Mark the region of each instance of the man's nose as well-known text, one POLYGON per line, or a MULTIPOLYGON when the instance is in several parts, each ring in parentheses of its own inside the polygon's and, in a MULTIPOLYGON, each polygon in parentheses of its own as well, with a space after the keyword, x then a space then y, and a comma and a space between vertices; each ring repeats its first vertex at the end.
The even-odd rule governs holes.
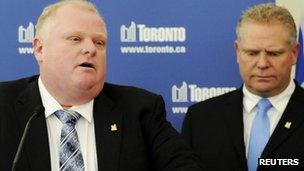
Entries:
POLYGON ((82 51, 81 49, 82 54, 87 55, 94 56, 96 53, 96 48, 97 48, 93 40, 89 39, 85 39, 82 46, 82 51))
POLYGON ((265 53, 261 53, 258 57, 257 62, 257 67, 261 69, 264 69, 269 67, 269 60, 265 53))

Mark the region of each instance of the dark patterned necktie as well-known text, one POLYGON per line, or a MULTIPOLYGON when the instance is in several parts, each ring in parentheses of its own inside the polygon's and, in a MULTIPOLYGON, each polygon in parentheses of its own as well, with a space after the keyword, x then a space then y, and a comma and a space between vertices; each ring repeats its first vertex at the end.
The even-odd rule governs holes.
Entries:
POLYGON ((80 148, 80 145, 75 127, 76 122, 77 122, 80 117, 80 116, 77 112, 70 110, 59 110, 54 113, 55 115, 62 123, 63 124, 61 132, 60 141, 59 159, 60 167, 60 171, 83 171, 84 169, 84 163, 80 148))

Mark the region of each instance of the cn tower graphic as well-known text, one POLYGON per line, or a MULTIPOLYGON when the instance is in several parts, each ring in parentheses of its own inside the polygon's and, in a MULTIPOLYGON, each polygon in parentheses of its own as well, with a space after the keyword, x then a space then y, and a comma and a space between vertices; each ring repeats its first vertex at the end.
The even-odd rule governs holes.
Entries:
POLYGON ((136 42, 136 23, 132 21, 129 27, 128 27, 124 25, 121 26, 120 30, 121 34, 120 32, 121 38, 121 42, 136 42))

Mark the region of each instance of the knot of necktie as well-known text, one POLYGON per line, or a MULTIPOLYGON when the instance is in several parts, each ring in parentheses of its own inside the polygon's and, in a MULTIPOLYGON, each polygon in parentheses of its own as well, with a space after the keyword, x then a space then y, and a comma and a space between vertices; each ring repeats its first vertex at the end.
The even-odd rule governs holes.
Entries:
POLYGON ((80 117, 80 114, 75 111, 71 110, 57 110, 54 114, 62 123, 63 124, 71 124, 71 125, 75 126, 76 123, 80 117))
POLYGON ((257 104, 260 111, 268 111, 272 106, 271 102, 266 98, 263 98, 259 100, 258 104, 257 104))

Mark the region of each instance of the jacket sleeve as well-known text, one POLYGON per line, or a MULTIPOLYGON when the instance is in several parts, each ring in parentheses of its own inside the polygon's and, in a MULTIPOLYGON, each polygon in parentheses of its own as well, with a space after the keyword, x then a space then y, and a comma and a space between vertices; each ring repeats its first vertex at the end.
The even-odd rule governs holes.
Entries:
POLYGON ((196 171, 201 170, 199 163, 199 157, 194 153, 181 136, 172 126, 166 119, 165 105, 163 100, 161 96, 156 96, 152 110, 145 115, 143 122, 145 125, 143 129, 147 145, 150 153, 155 164, 157 170, 176 171, 196 171))

